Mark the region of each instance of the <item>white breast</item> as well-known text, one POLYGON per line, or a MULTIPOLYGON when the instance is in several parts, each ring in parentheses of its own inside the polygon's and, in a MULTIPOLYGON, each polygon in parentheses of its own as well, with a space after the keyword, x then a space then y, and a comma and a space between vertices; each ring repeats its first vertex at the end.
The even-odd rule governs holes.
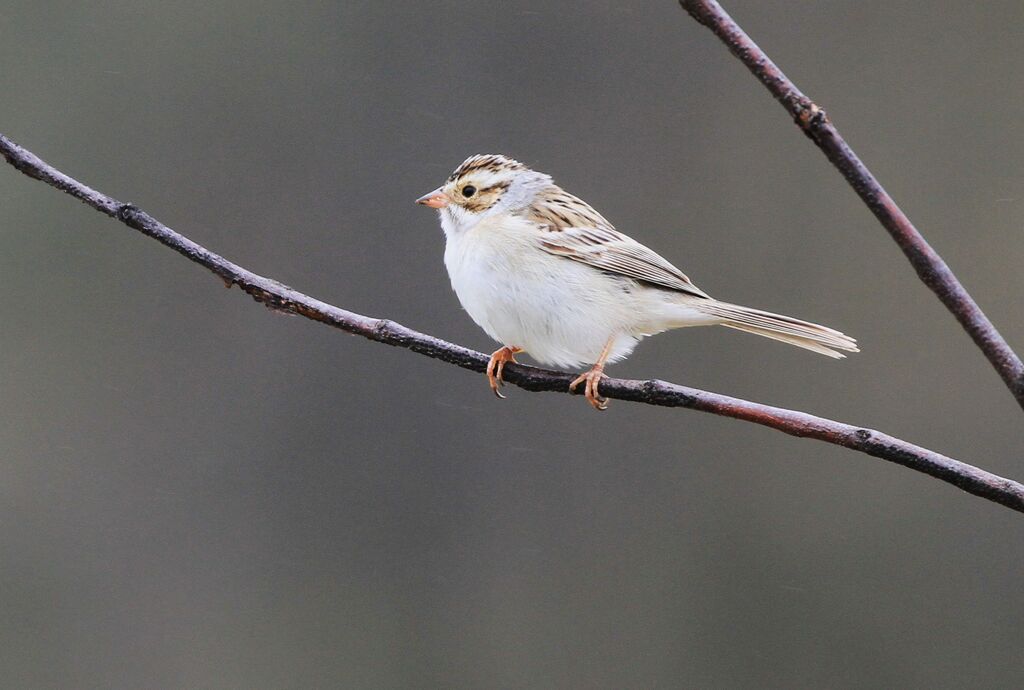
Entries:
POLYGON ((447 241, 445 262, 453 288, 466 311, 485 332, 501 344, 521 348, 541 364, 560 367, 576 367, 595 362, 610 336, 616 335, 610 362, 628 356, 640 337, 662 330, 645 323, 641 315, 650 312, 643 300, 650 300, 650 292, 631 281, 615 278, 585 265, 546 253, 539 248, 536 227, 527 220, 509 215, 484 220, 468 230, 453 232, 446 228, 447 241))

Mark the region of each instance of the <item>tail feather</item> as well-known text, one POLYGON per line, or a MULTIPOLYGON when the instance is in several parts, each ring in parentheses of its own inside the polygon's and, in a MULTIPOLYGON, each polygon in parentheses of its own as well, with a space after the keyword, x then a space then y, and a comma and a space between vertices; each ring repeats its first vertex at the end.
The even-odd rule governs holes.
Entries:
POLYGON ((694 305, 707 314, 721 319, 721 325, 787 343, 835 358, 846 357, 841 351, 852 352, 860 352, 854 339, 834 329, 790 317, 732 304, 710 300, 694 305))

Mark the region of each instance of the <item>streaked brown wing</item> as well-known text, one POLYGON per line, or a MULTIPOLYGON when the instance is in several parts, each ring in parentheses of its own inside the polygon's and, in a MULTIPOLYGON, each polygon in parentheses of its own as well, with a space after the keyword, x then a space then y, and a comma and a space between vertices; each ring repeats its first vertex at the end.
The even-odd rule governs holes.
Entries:
POLYGON ((595 268, 706 299, 710 297, 694 285, 687 276, 665 259, 653 251, 610 227, 559 227, 557 231, 541 233, 538 238, 542 248, 549 253, 587 264, 595 268))

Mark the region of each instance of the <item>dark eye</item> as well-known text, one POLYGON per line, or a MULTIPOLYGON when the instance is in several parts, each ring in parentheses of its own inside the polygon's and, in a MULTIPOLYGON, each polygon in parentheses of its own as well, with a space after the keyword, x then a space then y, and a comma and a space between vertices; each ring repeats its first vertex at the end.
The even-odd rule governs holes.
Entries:
POLYGON ((477 191, 475 187, 471 185, 466 185, 468 186, 463 187, 462 192, 463 196, 467 198, 472 197, 477 191))

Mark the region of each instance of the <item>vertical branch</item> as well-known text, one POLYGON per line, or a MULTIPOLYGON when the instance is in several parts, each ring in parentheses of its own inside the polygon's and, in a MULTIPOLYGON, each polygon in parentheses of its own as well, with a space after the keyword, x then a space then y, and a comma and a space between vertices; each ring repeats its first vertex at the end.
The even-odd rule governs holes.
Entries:
POLYGON ((1024 365, 941 257, 931 246, 849 146, 823 110, 800 91, 796 86, 750 37, 738 25, 715 0, 680 0, 680 5, 697 21, 711 30, 769 91, 793 118, 795 122, 839 171, 899 246, 921 279, 955 317, 996 370, 1020 406, 1024 409, 1024 365))

